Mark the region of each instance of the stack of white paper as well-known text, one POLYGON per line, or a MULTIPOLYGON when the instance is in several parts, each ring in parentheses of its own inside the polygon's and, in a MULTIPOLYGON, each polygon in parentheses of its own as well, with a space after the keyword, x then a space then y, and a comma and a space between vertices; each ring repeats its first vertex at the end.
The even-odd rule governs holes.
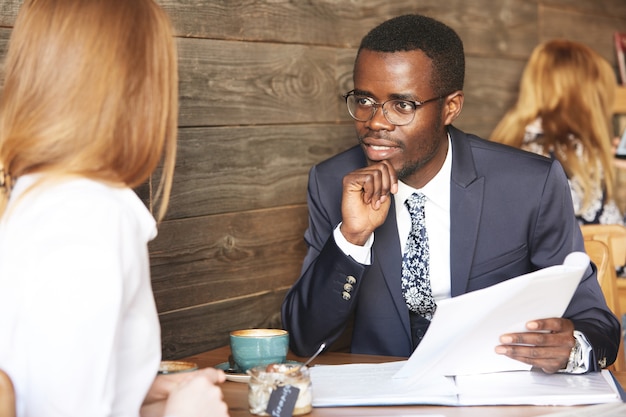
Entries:
POLYGON ((614 402, 621 401, 617 388, 609 372, 605 371, 579 375, 557 374, 546 374, 541 371, 513 371, 486 374, 466 375, 454 377, 432 376, 422 381, 393 379, 392 375, 404 362, 372 364, 317 366, 312 368, 313 394, 313 405, 317 407, 340 406, 393 405, 421 404, 457 406, 492 405, 556 405, 565 406, 614 402))

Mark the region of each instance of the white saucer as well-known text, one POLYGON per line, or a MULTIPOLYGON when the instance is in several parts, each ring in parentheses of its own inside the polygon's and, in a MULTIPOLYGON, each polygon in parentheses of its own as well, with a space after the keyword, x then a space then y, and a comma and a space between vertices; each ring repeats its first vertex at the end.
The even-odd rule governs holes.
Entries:
MULTIPOLYGON (((220 369, 224 371, 226 376, 226 380, 230 381, 235 382, 247 383, 250 379, 250 375, 246 373, 240 373, 232 370, 228 371, 231 368, 229 362, 224 362, 214 366, 214 368, 220 369)), ((284 363, 301 364, 300 362, 288 360, 284 363)))
POLYGON ((235 373, 232 371, 226 372, 230 367, 229 362, 223 362, 213 367, 225 371, 226 380, 230 381, 237 382, 247 383, 250 379, 250 375, 243 373, 235 373))

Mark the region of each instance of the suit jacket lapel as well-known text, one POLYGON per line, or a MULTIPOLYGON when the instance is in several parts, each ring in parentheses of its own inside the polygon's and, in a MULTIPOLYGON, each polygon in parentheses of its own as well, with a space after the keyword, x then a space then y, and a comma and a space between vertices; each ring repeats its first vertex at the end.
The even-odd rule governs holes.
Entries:
POLYGON ((395 201, 392 197, 388 215, 386 220, 375 232, 375 236, 372 253, 373 257, 373 262, 372 267, 379 268, 377 272, 383 276, 393 300, 394 305, 402 324, 405 329, 407 337, 411 340, 409 315, 407 306, 401 291, 401 274, 402 262, 401 255, 402 249, 399 240, 395 210, 395 201))
POLYGON ((451 178, 450 215, 450 251, 451 295, 455 296, 465 293, 472 263, 479 225, 479 221, 483 205, 484 177, 478 177, 475 168, 471 147, 466 135, 453 127, 449 126, 453 153, 451 178))

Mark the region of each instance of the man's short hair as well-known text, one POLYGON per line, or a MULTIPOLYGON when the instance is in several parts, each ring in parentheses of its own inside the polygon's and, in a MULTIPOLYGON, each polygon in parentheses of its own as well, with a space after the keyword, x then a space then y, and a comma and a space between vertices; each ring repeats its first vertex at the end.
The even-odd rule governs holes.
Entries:
POLYGON ((421 15, 412 14, 399 16, 388 20, 373 29, 363 38, 359 48, 359 53, 364 49, 380 52, 391 52, 421 50, 432 60, 433 70, 432 88, 436 94, 442 95, 463 89, 465 66, 463 43, 454 30, 437 20, 421 15))

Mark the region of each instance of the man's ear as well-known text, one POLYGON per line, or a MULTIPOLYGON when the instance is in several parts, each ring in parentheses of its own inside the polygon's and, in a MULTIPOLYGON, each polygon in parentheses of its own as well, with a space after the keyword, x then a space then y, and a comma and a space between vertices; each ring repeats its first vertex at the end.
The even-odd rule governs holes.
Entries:
POLYGON ((453 123, 456 118, 460 115, 463 106, 464 100, 464 92, 460 90, 450 94, 446 97, 443 109, 443 120, 445 121, 445 125, 449 125, 453 123))

